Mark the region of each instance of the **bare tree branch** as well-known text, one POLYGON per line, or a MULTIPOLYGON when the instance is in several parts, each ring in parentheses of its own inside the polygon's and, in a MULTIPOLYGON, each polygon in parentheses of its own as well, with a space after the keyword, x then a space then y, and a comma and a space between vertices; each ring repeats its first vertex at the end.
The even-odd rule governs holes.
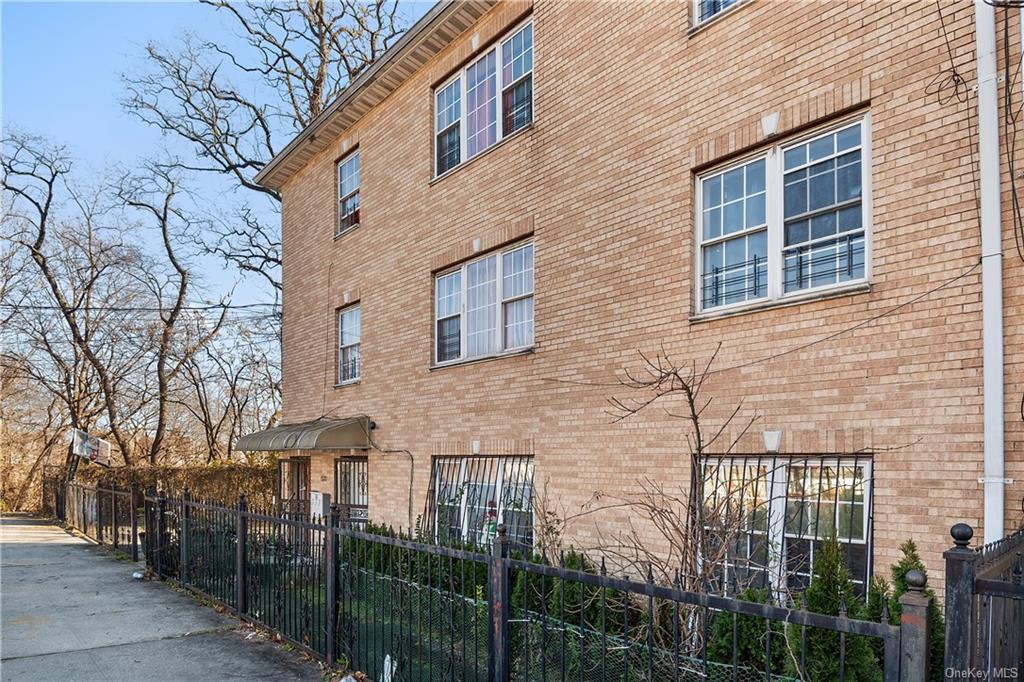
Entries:
MULTIPOLYGON (((246 46, 229 49, 216 42, 186 34, 174 48, 150 43, 146 49, 148 68, 122 77, 127 90, 122 105, 139 119, 184 142, 192 151, 192 158, 177 158, 171 162, 177 169, 221 174, 249 193, 271 199, 272 206, 281 199, 277 191, 257 185, 254 178, 281 147, 280 141, 307 126, 367 65, 379 57, 401 34, 397 0, 290 0, 280 3, 237 3, 226 0, 200 0, 220 15, 229 18, 246 46)), ((255 273, 280 291, 280 237, 277 225, 267 225, 259 210, 244 205, 225 223, 217 223, 203 242, 206 250, 247 273, 255 273)))

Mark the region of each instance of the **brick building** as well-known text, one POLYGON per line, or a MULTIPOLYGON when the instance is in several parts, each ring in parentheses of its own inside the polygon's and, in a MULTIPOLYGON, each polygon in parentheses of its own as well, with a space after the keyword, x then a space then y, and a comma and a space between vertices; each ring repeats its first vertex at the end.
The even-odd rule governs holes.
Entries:
MULTIPOLYGON (((858 580, 894 561, 899 543, 912 536, 936 572, 953 522, 982 526, 986 502, 984 429, 981 234, 978 204, 978 113, 974 7, 970 3, 884 2, 602 2, 442 0, 262 172, 259 180, 283 193, 284 317, 284 429, 247 437, 246 448, 282 450, 282 497, 306 500, 312 492, 329 493, 349 515, 464 540, 486 539, 495 519, 529 542, 537 502, 572 517, 595 496, 636 496, 646 477, 674 490, 689 486, 688 426, 674 397, 618 422, 609 413, 609 399, 634 397, 618 380, 662 352, 683 367, 717 356, 703 390, 713 400, 703 424, 713 431, 740 405, 730 436, 751 416, 759 418, 727 458, 706 461, 707 491, 744 490, 767 515, 748 514, 729 562, 738 569, 766 564, 791 578, 808 568, 785 562, 836 528, 858 580), (766 450, 765 432, 782 432, 777 454, 766 450), (957 91, 950 68, 968 82, 957 91)), ((1007 529, 1022 523, 1024 424, 1019 413, 1024 359, 1024 268, 1014 245, 1004 112, 1000 110, 1004 375, 1005 478, 1002 515, 1007 529)), ((595 510, 569 523, 567 540, 590 547, 639 521, 622 508, 595 510)), ((1008 20, 1012 47, 1021 45, 1017 10, 996 12, 999 35, 1008 20)))

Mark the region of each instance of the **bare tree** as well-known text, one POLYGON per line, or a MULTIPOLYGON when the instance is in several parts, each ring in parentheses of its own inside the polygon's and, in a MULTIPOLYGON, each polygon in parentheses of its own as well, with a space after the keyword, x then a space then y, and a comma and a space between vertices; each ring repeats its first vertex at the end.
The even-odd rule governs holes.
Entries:
POLYGON ((212 317, 191 309, 189 299, 197 289, 186 254, 181 253, 184 236, 195 230, 194 218, 183 209, 183 191, 174 173, 159 165, 150 165, 133 174, 123 174, 114 182, 100 181, 84 189, 72 176, 72 163, 62 150, 30 136, 13 135, 5 139, 2 185, 7 213, 1 234, 5 245, 4 269, 19 276, 5 282, 0 306, 7 320, 8 341, 24 360, 20 369, 61 402, 70 427, 91 430, 113 439, 126 466, 141 457, 156 464, 170 424, 180 418, 171 413, 172 397, 184 387, 178 379, 183 367, 218 334, 227 316, 226 306, 216 306, 212 317), (146 252, 138 235, 150 229, 160 247, 146 252))
POLYGON ((276 416, 279 403, 279 388, 275 370, 270 368, 263 344, 253 338, 246 328, 249 320, 226 325, 216 340, 188 359, 183 368, 183 379, 189 388, 175 400, 181 409, 189 413, 201 430, 206 447, 206 458, 208 462, 221 459, 232 459, 234 441, 245 432, 267 428, 276 416))
POLYGON ((153 271, 146 274, 159 317, 159 332, 154 348, 155 355, 156 395, 156 420, 148 451, 148 459, 155 464, 162 445, 167 426, 167 412, 170 401, 171 383, 195 354, 212 340, 223 324, 227 308, 222 308, 218 319, 207 329, 197 328, 193 334, 182 334, 182 315, 190 294, 191 275, 175 248, 172 229, 187 231, 193 220, 177 203, 180 190, 178 183, 172 172, 161 166, 150 165, 142 175, 123 177, 116 190, 117 197, 124 205, 138 210, 159 233, 162 247, 171 271, 166 276, 153 271), (171 293, 170 302, 164 292, 169 288, 171 293))
MULTIPOLYGON (((2 178, 0 184, 6 196, 8 209, 9 241, 27 251, 36 267, 50 303, 59 314, 73 346, 83 356, 100 387, 110 433, 120 450, 126 464, 130 462, 131 442, 121 427, 118 380, 113 374, 111 361, 123 362, 123 357, 113 352, 105 353, 90 328, 88 321, 100 283, 106 281, 108 273, 118 271, 119 260, 136 256, 130 249, 119 249, 101 235, 100 219, 106 214, 99 204, 98 195, 81 192, 70 181, 72 164, 64 149, 29 136, 13 135, 3 140, 2 178), (76 217, 73 225, 61 225, 58 210, 65 201, 73 208, 76 217)), ((111 286, 100 300, 108 306, 130 292, 111 286)), ((57 351, 50 349, 51 355, 59 355, 57 351)), ((74 374, 65 368, 64 375, 74 374)))
POLYGON ((687 590, 706 589, 720 567, 728 541, 722 534, 739 528, 743 520, 732 517, 743 512, 727 498, 710 505, 705 491, 705 464, 710 456, 721 457, 730 454, 756 421, 755 415, 737 424, 743 403, 738 404, 717 421, 717 426, 707 430, 705 424, 713 399, 705 395, 705 383, 712 374, 712 366, 720 350, 720 344, 705 362, 674 363, 664 350, 652 357, 641 352, 641 371, 626 372, 620 383, 631 395, 609 398, 613 420, 620 421, 633 417, 657 404, 664 404, 675 398, 682 402, 682 412, 665 407, 666 415, 685 421, 688 425, 685 437, 688 448, 689 486, 673 490, 648 477, 640 482, 640 493, 634 496, 615 496, 599 495, 594 508, 626 507, 652 527, 668 546, 667 554, 653 549, 642 538, 649 529, 638 530, 633 523, 634 514, 630 514, 630 528, 603 548, 629 566, 656 569, 661 580, 679 584, 687 590))
MULTIPOLYGON (((226 176, 237 186, 271 200, 270 207, 276 211, 279 194, 254 182, 255 176, 281 147, 280 141, 305 127, 371 62, 381 55, 400 34, 397 0, 292 0, 280 3, 236 3, 225 0, 201 0, 236 26, 245 46, 231 49, 190 34, 172 48, 150 43, 146 49, 148 67, 141 72, 125 75, 125 108, 145 122, 186 143, 194 154, 174 161, 181 168, 226 176)), ((242 205, 229 219, 219 221, 203 243, 208 251, 245 272, 258 274, 279 291, 280 239, 276 223, 268 225, 261 206, 242 205)))
POLYGON ((29 503, 29 493, 33 490, 42 466, 50 462, 57 453, 57 445, 65 432, 66 425, 58 396, 49 393, 35 381, 26 370, 26 364, 23 358, 10 354, 0 354, 0 460, 3 472, 0 476, 0 509, 23 509, 34 506, 29 503))

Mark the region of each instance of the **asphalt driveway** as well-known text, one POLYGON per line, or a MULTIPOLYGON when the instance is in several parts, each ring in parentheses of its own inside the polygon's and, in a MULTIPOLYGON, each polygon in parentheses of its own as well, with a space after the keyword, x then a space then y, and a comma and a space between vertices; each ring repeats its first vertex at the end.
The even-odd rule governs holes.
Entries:
POLYGON ((0 517, 0 678, 5 681, 106 680, 144 680, 148 681, 252 679, 277 680, 321 680, 318 667, 266 641, 235 620, 157 582, 133 580, 132 575, 139 565, 115 558, 103 550, 44 521, 14 514, 0 517))

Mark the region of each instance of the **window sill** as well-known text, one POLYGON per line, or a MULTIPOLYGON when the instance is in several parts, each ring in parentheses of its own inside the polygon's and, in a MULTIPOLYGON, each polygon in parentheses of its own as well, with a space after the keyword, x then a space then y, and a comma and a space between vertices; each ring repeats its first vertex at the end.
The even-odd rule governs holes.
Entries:
POLYGON ((772 309, 784 308, 803 304, 811 302, 870 292, 871 288, 870 282, 863 281, 849 285, 776 299, 758 302, 730 309, 704 312, 690 316, 689 323, 694 324, 772 309))
POLYGON ((717 13, 710 18, 691 26, 687 33, 687 37, 691 38, 696 34, 708 27, 722 20, 723 18, 732 14, 741 8, 751 4, 753 0, 740 0, 739 2, 717 13))
POLYGON ((482 356, 461 360, 447 362, 439 364, 436 363, 429 366, 429 371, 434 371, 446 369, 452 367, 457 367, 481 363, 506 358, 524 355, 534 354, 535 346, 529 346, 529 347, 482 356))
POLYGON ((334 386, 335 389, 338 389, 350 386, 357 385, 361 383, 361 377, 359 378, 350 380, 342 382, 336 383, 334 386))
POLYGON ((360 225, 360 223, 356 223, 356 224, 340 232, 336 232, 333 238, 334 242, 338 240, 342 237, 356 230, 360 225))
POLYGON ((482 152, 435 177, 429 183, 429 187, 438 183, 454 174, 509 142, 533 130, 536 122, 532 122, 509 135, 482 152))

